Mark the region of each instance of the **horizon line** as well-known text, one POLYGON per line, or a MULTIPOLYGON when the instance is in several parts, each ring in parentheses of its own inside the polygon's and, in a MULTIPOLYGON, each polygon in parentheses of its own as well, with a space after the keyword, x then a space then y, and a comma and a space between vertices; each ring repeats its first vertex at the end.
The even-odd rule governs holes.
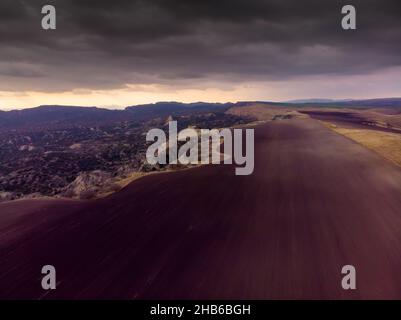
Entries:
POLYGON ((330 98, 305 98, 286 100, 281 101, 265 100, 239 100, 234 102, 232 101, 221 102, 217 101, 197 101, 185 102, 173 100, 162 100, 154 102, 135 104, 123 106, 109 105, 84 105, 50 104, 42 104, 34 106, 24 107, 12 107, 8 108, 0 107, 0 111, 4 112, 15 111, 19 111, 29 109, 33 109, 43 107, 66 107, 87 108, 91 108, 104 109, 114 111, 122 111, 130 107, 136 107, 160 104, 163 103, 175 103, 187 105, 192 104, 232 104, 249 103, 253 103, 292 104, 305 104, 309 103, 314 104, 323 103, 328 103, 328 104, 337 102, 341 103, 363 101, 385 100, 389 100, 393 99, 397 100, 401 100, 401 96, 397 97, 387 97, 365 98, 340 98, 336 99, 330 98))

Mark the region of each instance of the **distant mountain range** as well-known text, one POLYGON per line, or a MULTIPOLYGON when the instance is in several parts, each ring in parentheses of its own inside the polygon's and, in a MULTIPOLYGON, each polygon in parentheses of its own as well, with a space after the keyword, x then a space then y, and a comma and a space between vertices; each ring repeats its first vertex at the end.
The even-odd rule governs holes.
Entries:
POLYGON ((338 99, 340 100, 332 99, 309 99, 291 100, 282 103, 299 104, 306 104, 335 105, 342 106, 365 107, 401 107, 401 98, 379 98, 375 99, 364 99, 360 100, 346 99, 338 99))
POLYGON ((254 103, 273 105, 297 105, 301 107, 310 105, 317 106, 360 107, 401 107, 401 98, 385 98, 383 99, 350 100, 314 99, 295 100, 284 102, 263 102, 265 101, 254 102, 246 101, 234 103, 211 103, 199 102, 195 103, 163 102, 132 106, 127 107, 123 110, 112 110, 95 107, 59 106, 55 105, 51 106, 41 106, 22 110, 0 111, 0 130, 14 130, 32 128, 47 128, 47 129, 81 125, 84 126, 107 125, 127 121, 146 121, 155 118, 162 118, 170 116, 179 116, 199 113, 216 112, 224 112, 234 106, 245 106, 254 103))
POLYGON ((225 111, 235 105, 232 103, 210 103, 200 102, 192 103, 168 102, 157 102, 159 103, 130 106, 124 109, 128 112, 136 119, 140 120, 144 119, 144 120, 156 117, 166 117, 170 115, 174 116, 197 113, 225 111))
POLYGON ((20 110, 4 111, 0 111, 0 130, 6 130, 35 128, 60 128, 80 125, 85 126, 108 125, 128 121, 145 121, 156 118, 162 118, 172 116, 210 112, 224 112, 234 104, 228 103, 224 104, 218 103, 202 103, 204 102, 186 104, 177 102, 158 102, 160 103, 134 106, 130 106, 122 110, 112 110, 95 107, 61 106, 56 105, 50 106, 42 106, 20 110))

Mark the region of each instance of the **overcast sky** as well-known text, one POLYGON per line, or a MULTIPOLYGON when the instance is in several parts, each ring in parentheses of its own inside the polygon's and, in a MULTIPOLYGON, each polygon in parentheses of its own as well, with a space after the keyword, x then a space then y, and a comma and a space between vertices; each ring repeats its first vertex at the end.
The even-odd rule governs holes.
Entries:
POLYGON ((0 109, 30 107, 42 104, 66 104, 116 107, 163 100, 200 101, 283 100, 305 98, 364 98, 401 96, 401 0, 354 0, 350 1, 320 0, 301 1, 297 0, 144 0, 140 1, 112 0, 0 0, 0 109), (344 31, 341 27, 341 6, 352 3, 357 9, 357 30, 344 31), (41 7, 46 4, 55 5, 57 12, 57 30, 45 31, 41 28, 41 7))

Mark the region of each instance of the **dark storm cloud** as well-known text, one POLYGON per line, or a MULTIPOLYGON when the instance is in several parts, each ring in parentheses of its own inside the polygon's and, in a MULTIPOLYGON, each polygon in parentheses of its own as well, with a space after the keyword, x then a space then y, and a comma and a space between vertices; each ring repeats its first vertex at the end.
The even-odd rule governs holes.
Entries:
POLYGON ((66 0, 60 1, 16 0, 0 0, 0 90, 23 90, 60 91, 78 88, 102 89, 119 88, 129 83, 153 83, 184 84, 204 78, 223 81, 270 80, 317 74, 361 74, 383 68, 401 65, 401 6, 397 0, 377 1, 365 0, 349 1, 229 0, 185 0, 145 0, 139 1, 117 0, 66 0), (54 4, 57 10, 57 31, 45 31, 40 28, 41 7, 46 4, 54 4), (357 31, 343 31, 340 26, 342 5, 352 3, 357 8, 357 31))

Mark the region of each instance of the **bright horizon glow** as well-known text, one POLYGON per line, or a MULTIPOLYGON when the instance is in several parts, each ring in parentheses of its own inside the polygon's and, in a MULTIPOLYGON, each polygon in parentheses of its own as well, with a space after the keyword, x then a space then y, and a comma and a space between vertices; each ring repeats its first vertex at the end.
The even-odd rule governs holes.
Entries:
POLYGON ((314 98, 321 99, 325 98, 334 99, 363 99, 397 97, 401 97, 401 68, 392 68, 371 74, 343 76, 336 75, 306 76, 284 81, 254 81, 238 83, 198 83, 195 88, 175 85, 144 84, 138 85, 128 85, 124 88, 120 89, 100 90, 78 89, 71 91, 50 93, 46 92, 29 91, 21 92, 0 91, 0 110, 24 109, 44 105, 60 105, 93 106, 112 109, 121 109, 131 105, 153 103, 161 101, 176 101, 185 103, 196 102, 216 102, 259 101, 283 101, 314 98))

